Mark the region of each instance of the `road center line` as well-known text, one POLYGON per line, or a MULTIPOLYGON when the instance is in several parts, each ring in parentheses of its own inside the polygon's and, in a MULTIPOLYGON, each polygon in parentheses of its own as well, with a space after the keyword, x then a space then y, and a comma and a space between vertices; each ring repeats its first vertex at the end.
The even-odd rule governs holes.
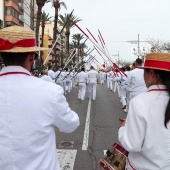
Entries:
POLYGON ((84 135, 83 141, 82 150, 87 150, 88 147, 89 133, 90 117, 91 105, 91 99, 89 99, 87 113, 85 126, 84 135))

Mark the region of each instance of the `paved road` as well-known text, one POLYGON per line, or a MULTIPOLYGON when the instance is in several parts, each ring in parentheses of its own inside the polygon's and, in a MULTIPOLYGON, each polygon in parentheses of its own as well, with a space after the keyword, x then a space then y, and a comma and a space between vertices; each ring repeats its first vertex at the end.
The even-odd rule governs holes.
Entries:
POLYGON ((71 108, 76 112, 77 112, 80 118, 80 126, 74 133, 68 134, 61 133, 56 130, 57 142, 57 148, 60 149, 58 152, 59 159, 63 170, 96 170, 100 169, 99 161, 104 155, 104 150, 107 150, 114 142, 118 142, 117 134, 119 126, 118 118, 121 117, 125 119, 126 115, 121 108, 121 105, 117 93, 114 93, 107 88, 106 85, 102 85, 98 84, 97 89, 97 96, 95 101, 89 101, 86 94, 86 101, 80 101, 77 97, 78 89, 76 88, 73 89, 72 92, 66 95, 67 100, 71 108))

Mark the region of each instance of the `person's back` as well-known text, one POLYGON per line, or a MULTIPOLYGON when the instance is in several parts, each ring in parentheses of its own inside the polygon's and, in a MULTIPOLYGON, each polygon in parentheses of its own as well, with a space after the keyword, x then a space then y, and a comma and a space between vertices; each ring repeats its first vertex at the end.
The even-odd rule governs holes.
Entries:
POLYGON ((94 67, 92 66, 91 65, 90 70, 87 74, 88 76, 88 89, 89 93, 88 91, 89 97, 90 100, 92 98, 94 101, 96 98, 96 89, 97 85, 98 73, 95 69, 94 71, 94 67))
MULTIPOLYGON (((143 92, 146 92, 147 89, 145 84, 144 77, 144 71, 138 68, 136 68, 129 72, 129 73, 127 77, 126 84, 127 84, 127 88, 129 95, 129 100, 130 100, 134 97, 143 92)), ((142 59, 137 58, 135 62, 135 67, 143 66, 142 65, 142 59)), ((127 106, 127 111, 128 109, 128 104, 127 106)))
POLYGON ((144 74, 143 70, 136 68, 134 70, 130 71, 126 81, 126 83, 128 86, 129 91, 132 92, 140 92, 138 93, 142 92, 145 92, 147 89, 144 81, 143 74, 144 74))
POLYGON ((53 66, 49 66, 48 75, 49 76, 50 76, 52 80, 55 79, 55 72, 53 70, 53 66))
POLYGON ((79 88, 78 95, 78 99, 83 100, 85 100, 86 86, 86 85, 88 81, 87 73, 85 73, 85 68, 81 68, 81 72, 78 73, 77 76, 78 90, 79 88))
POLYGON ((88 74, 88 76, 89 82, 93 83, 97 83, 98 73, 96 70, 91 69, 87 74, 88 74))
POLYGON ((138 67, 144 69, 144 78, 147 89, 148 88, 147 92, 142 93, 133 98, 130 102, 128 115, 125 121, 124 119, 121 123, 118 134, 121 145, 129 152, 128 159, 126 162, 126 169, 129 170, 135 169, 146 170, 170 170, 170 129, 170 85, 170 71, 170 54, 166 53, 148 53, 146 57, 145 63, 143 67, 138 67), (163 67, 162 63, 166 64, 163 67))
POLYGON ((101 79, 105 80, 106 78, 106 73, 102 71, 101 74, 101 79))
MULTIPOLYGON (((59 162, 57 158, 55 134, 55 126, 62 132, 67 132, 65 133, 73 132, 79 125, 79 119, 77 114, 69 108, 66 98, 64 97, 62 88, 54 83, 50 83, 39 78, 31 76, 30 70, 34 60, 34 51, 41 50, 48 50, 44 48, 34 46, 30 43, 30 48, 19 47, 15 46, 15 48, 11 47, 9 50, 5 51, 3 46, 0 46, 0 52, 6 67, 3 68, 0 73, 0 127, 0 170, 7 170, 60 170, 59 162), (19 52, 14 52, 16 50, 19 52)), ((16 34, 22 32, 29 32, 21 37, 26 42, 28 37, 22 37, 28 35, 34 38, 34 32, 25 28, 17 26, 15 26, 10 28, 10 27, 0 30, 0 39, 3 31, 16 34)), ((21 39, 13 41, 15 42, 22 41, 21 39)))
MULTIPOLYGON (((124 134, 124 141, 126 138, 126 149, 131 152, 129 158, 134 167, 140 167, 141 170, 148 169, 156 170, 161 169, 169 170, 170 163, 168 159, 170 158, 170 154, 169 149, 170 151, 169 142, 170 142, 167 138, 169 135, 170 123, 168 123, 168 129, 166 129, 164 125, 164 121, 165 115, 164 115, 169 98, 169 95, 167 91, 161 91, 161 89, 165 89, 165 86, 160 86, 156 85, 150 87, 147 92, 140 94, 131 100, 128 114, 130 115, 126 123, 131 124, 128 128, 129 132, 125 131, 124 134), (155 88, 158 91, 154 91, 155 88), (131 130, 131 129, 133 129, 133 134, 131 130), (133 145, 129 144, 133 142, 133 145), (134 110, 137 111, 138 112, 134 112, 134 110), (143 141, 140 139, 144 139, 143 141)), ((125 145, 122 139, 121 143, 124 147, 125 145)))
POLYGON ((83 71, 81 71, 81 72, 77 74, 77 79, 78 83, 87 83, 87 73, 86 73, 83 71))
POLYGON ((47 75, 48 73, 45 69, 42 73, 41 79, 46 80, 44 81, 54 82, 54 80, 52 80, 50 76, 47 75))
MULTIPOLYGON (((0 131, 1 140, 0 141, 0 148, 1 153, 5 153, 1 157, 0 165, 1 169, 8 170, 18 166, 20 170, 41 169, 46 170, 50 170, 59 169, 59 165, 56 160, 57 160, 56 154, 55 131, 55 126, 58 127, 61 132, 71 132, 75 130, 79 124, 77 120, 77 116, 73 111, 73 114, 66 114, 66 109, 68 113, 72 111, 68 108, 65 97, 62 95, 63 91, 62 88, 56 85, 28 75, 15 75, 10 75, 0 76, 0 117, 1 115, 0 123, 2 127, 0 131)), ((17 67, 17 69, 10 67, 2 69, 1 74, 9 72, 19 71, 17 67)), ((19 70, 25 73, 30 73, 21 67, 19 70)))

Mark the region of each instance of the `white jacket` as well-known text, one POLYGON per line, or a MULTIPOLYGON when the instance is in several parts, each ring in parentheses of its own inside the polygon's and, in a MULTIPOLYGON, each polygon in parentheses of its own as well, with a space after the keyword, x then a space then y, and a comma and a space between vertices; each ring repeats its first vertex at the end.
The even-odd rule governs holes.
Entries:
POLYGON ((143 69, 141 69, 135 68, 134 70, 130 71, 127 77, 126 84, 127 84, 127 88, 129 92, 137 92, 141 93, 142 92, 146 92, 147 90, 144 79, 144 73, 143 69))
POLYGON ((97 83, 98 76, 98 72, 97 71, 92 69, 92 71, 91 69, 88 73, 87 71, 88 77, 89 84, 90 83, 97 83))
POLYGON ((79 120, 78 116, 75 112, 70 109, 65 97, 64 97, 62 88, 56 84, 47 82, 39 78, 31 76, 29 72, 22 67, 15 66, 5 67, 1 70, 0 75, 0 170, 59 170, 60 168, 57 158, 55 135, 55 130, 56 126, 61 132, 69 133, 74 131, 79 125, 79 120), (15 73, 22 72, 18 74, 15 73))
POLYGON ((83 71, 81 71, 81 72, 77 74, 77 82, 80 83, 87 83, 88 81, 87 73, 86 73, 83 71))
MULTIPOLYGON (((169 121, 167 130, 164 125, 165 112, 169 98, 169 95, 167 91, 162 91, 159 89, 165 89, 166 86, 160 85, 158 86, 151 86, 148 90, 148 92, 142 93, 132 99, 130 103, 129 110, 126 121, 125 126, 119 129, 119 140, 122 145, 125 149, 129 151, 129 160, 130 164, 135 168, 133 169, 142 170, 170 170, 170 123, 169 121), (158 88, 158 91, 153 90, 158 88)), ((131 170, 131 169, 128 163, 127 168, 131 170)))

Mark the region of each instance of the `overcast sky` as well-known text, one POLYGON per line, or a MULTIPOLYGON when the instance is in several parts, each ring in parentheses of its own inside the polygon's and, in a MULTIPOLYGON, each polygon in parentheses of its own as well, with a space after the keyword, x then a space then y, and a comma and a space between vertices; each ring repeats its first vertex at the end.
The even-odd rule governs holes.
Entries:
MULTIPOLYGON (((144 41, 148 39, 148 37, 158 40, 169 41, 170 37, 170 0, 61 0, 66 3, 67 7, 66 11, 63 7, 59 12, 59 14, 70 13, 74 9, 73 15, 78 17, 83 20, 77 24, 89 35, 86 29, 87 28, 92 32, 96 39, 98 39, 98 28, 102 34, 106 44, 108 50, 111 55, 119 53, 121 59, 129 61, 134 61, 137 57, 131 54, 131 47, 137 47, 137 44, 131 44, 125 41, 137 40, 139 35, 139 40, 144 41)), ((51 3, 47 3, 43 9, 52 16, 54 16, 54 8, 51 8, 51 3)), ((71 29, 71 34, 82 33, 75 27, 71 29)), ((97 55, 97 59, 102 63, 103 59, 99 56, 97 52, 93 52, 92 54, 97 55)), ((140 47, 150 47, 149 43, 140 43, 140 47)), ((93 47, 92 43, 88 40, 87 44, 89 48, 93 47)), ((113 61, 118 57, 112 57, 113 61)))

